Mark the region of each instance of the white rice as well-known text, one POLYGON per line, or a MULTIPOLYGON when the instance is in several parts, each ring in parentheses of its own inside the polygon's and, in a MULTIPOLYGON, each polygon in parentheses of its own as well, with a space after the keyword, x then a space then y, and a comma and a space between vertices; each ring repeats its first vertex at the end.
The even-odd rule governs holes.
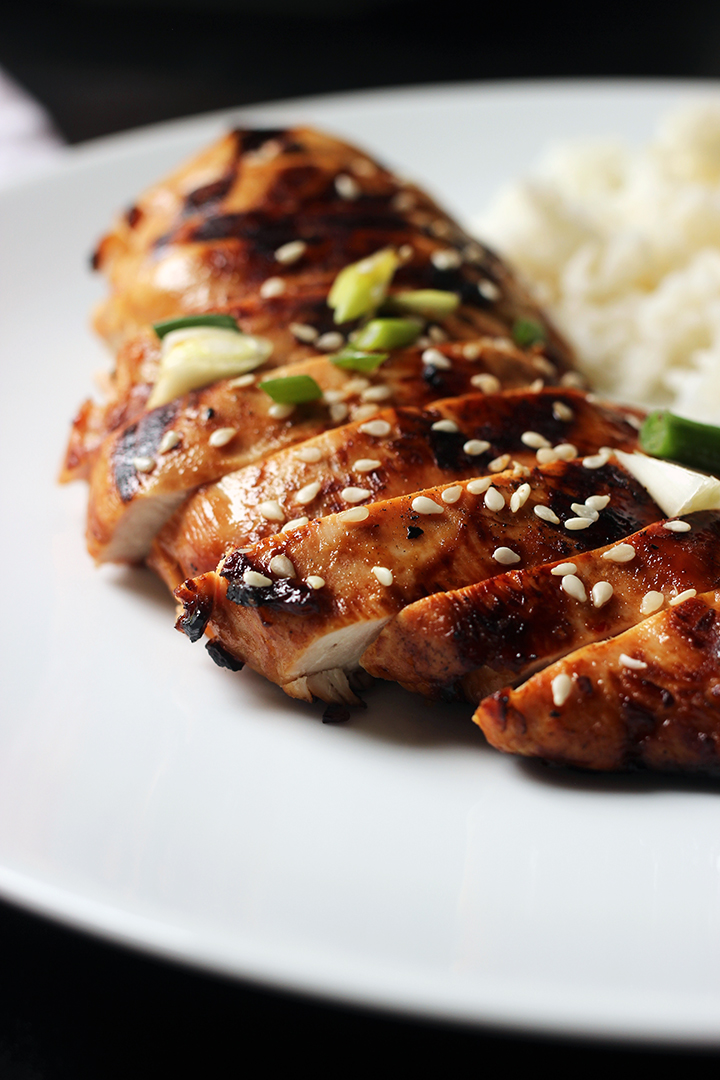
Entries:
POLYGON ((665 405, 697 419, 720 423, 720 98, 677 110, 665 118, 652 142, 638 151, 611 140, 564 144, 547 155, 533 176, 502 191, 486 213, 475 221, 480 236, 494 244, 523 274, 553 319, 577 350, 580 363, 594 387, 619 399, 645 404, 665 405))

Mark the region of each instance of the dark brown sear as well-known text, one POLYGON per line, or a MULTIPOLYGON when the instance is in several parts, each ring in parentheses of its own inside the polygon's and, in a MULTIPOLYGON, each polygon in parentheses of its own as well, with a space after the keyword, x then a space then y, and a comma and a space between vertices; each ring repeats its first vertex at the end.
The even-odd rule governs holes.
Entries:
POLYGON ((687 516, 690 531, 678 533, 661 521, 629 536, 622 544, 573 555, 573 575, 559 574, 558 569, 568 569, 557 563, 509 572, 460 590, 433 595, 405 608, 384 630, 361 658, 362 666, 373 676, 398 681, 406 688, 430 698, 465 698, 475 702, 496 690, 521 681, 540 668, 581 647, 623 632, 647 617, 690 588, 702 593, 720 583, 720 512, 710 511, 687 516), (562 585, 566 576, 582 583, 569 591, 562 585))
POLYGON ((620 539, 663 515, 638 482, 613 463, 589 470, 578 459, 537 468, 528 478, 505 472, 490 478, 439 487, 331 515, 228 555, 217 570, 185 583, 175 593, 185 608, 177 626, 197 639, 203 629, 229 653, 282 686, 291 696, 353 701, 346 676, 356 671, 360 657, 386 624, 407 605, 434 593, 458 588, 496 575, 498 567, 512 563, 529 567, 620 539), (575 516, 571 503, 612 491, 612 507, 587 529, 575 530, 540 520, 533 511, 536 504, 550 506, 562 523, 575 516), (526 501, 513 512, 512 496, 526 483, 530 489, 526 501))
POLYGON ((390 427, 388 436, 380 439, 372 434, 376 427, 372 422, 351 423, 280 452, 199 489, 170 520, 155 541, 148 561, 172 589, 188 578, 213 570, 227 551, 250 545, 299 519, 312 519, 347 509, 351 504, 388 499, 456 479, 466 479, 509 467, 511 460, 531 467, 536 464, 536 451, 521 438, 529 432, 551 445, 572 444, 579 454, 591 454, 606 444, 629 450, 637 444, 636 413, 590 401, 580 392, 554 388, 538 392, 519 391, 444 399, 423 410, 408 408, 383 410, 376 419, 390 427))
POLYGON ((718 772, 720 768, 720 592, 710 591, 666 609, 610 640, 585 646, 535 675, 515 690, 500 690, 480 703, 474 718, 490 743, 502 751, 541 758, 562 765, 605 771, 647 768, 664 771, 718 772))

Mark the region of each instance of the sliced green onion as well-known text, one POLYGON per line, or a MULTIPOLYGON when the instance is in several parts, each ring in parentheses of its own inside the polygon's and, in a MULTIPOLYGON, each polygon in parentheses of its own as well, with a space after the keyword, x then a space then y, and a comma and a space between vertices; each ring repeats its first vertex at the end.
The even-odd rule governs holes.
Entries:
POLYGON ((422 328, 421 324, 415 319, 392 318, 378 318, 370 321, 364 326, 351 336, 352 345, 361 350, 377 350, 401 348, 413 344, 420 335, 422 328))
POLYGON ((187 327, 167 332, 162 341, 160 362, 156 381, 147 403, 150 409, 166 404, 184 394, 209 385, 222 379, 233 378, 251 371, 263 364, 272 353, 272 342, 267 339, 222 327, 204 325, 187 327))
POLYGON ((546 341, 546 333, 544 327, 535 320, 522 318, 515 321, 512 330, 512 336, 516 343, 521 347, 526 348, 538 343, 546 341))
POLYGON ((429 319, 442 319, 453 313, 459 305, 460 299, 457 293, 441 290, 426 289, 397 292, 388 298, 388 304, 392 309, 419 315, 429 319))
POLYGON ((385 248, 370 256, 346 267, 336 277, 328 296, 328 304, 334 311, 334 322, 340 324, 370 314, 376 310, 386 297, 388 287, 400 262, 399 255, 391 248, 385 248))
POLYGON ((672 462, 652 457, 640 452, 630 454, 619 450, 614 450, 615 457, 644 487, 666 515, 672 518, 699 511, 720 509, 720 480, 672 462))
POLYGON ((389 353, 377 352, 368 352, 348 347, 329 358, 334 365, 341 368, 366 373, 373 373, 388 357, 389 353))
POLYGON ((268 380, 259 384, 260 388, 270 396, 274 402, 282 404, 299 404, 315 400, 321 397, 323 392, 318 384, 312 377, 305 375, 299 375, 268 380))
POLYGON ((231 330, 240 333, 236 318, 226 314, 203 314, 201 315, 192 315, 164 320, 153 324, 153 328, 160 339, 172 331, 189 327, 206 326, 231 330))
POLYGON ((640 432, 640 444, 643 450, 656 457, 668 459, 720 476, 720 427, 701 423, 681 417, 666 411, 654 411, 647 417, 640 432))

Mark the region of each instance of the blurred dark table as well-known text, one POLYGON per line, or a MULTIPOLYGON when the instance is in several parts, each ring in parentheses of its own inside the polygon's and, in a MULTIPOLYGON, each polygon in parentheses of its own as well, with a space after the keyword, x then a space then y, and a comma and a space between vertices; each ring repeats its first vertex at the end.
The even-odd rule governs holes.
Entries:
MULTIPOLYGON (((64 139, 72 143, 145 124, 204 111, 314 93, 449 81, 598 76, 717 78, 720 74, 720 5, 703 2, 646 6, 610 0, 600 7, 563 3, 523 10, 513 5, 392 0, 348 0, 342 7, 325 0, 256 0, 250 4, 228 0, 80 0, 3 4, 0 64, 48 109, 64 139)), ((541 1038, 417 1021, 311 1001, 205 975, 111 946, 0 903, 0 1080, 39 1080, 217 1074, 300 1062, 319 1075, 363 1068, 406 1074, 456 1066, 466 1059, 479 1069, 502 1059, 502 1069, 585 1068, 591 1059, 600 1071, 619 1066, 718 1067, 717 1053, 541 1038), (249 1065, 260 1054, 261 1067, 249 1065)))

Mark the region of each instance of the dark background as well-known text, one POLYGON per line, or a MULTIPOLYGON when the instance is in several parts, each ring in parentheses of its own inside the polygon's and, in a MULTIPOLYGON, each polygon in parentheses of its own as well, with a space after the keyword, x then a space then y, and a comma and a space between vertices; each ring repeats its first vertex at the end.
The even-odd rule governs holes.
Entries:
MULTIPOLYGON (((59 0, 31 3, 0 4, 0 65, 47 107, 63 137, 72 143, 148 123, 209 110, 313 93, 450 81, 603 76, 720 78, 720 5, 693 0, 682 4, 534 4, 530 11, 508 2, 420 0, 256 0, 247 4, 237 0, 59 0)), ((0 1080, 109 1078, 178 1075, 218 1076, 267 1073, 273 1066, 325 1076, 365 1070, 406 1075, 459 1069, 545 1070, 656 1066, 717 1070, 718 1053, 546 1039, 419 1022, 312 1002, 202 975, 112 947, 0 904, 0 1080)))

